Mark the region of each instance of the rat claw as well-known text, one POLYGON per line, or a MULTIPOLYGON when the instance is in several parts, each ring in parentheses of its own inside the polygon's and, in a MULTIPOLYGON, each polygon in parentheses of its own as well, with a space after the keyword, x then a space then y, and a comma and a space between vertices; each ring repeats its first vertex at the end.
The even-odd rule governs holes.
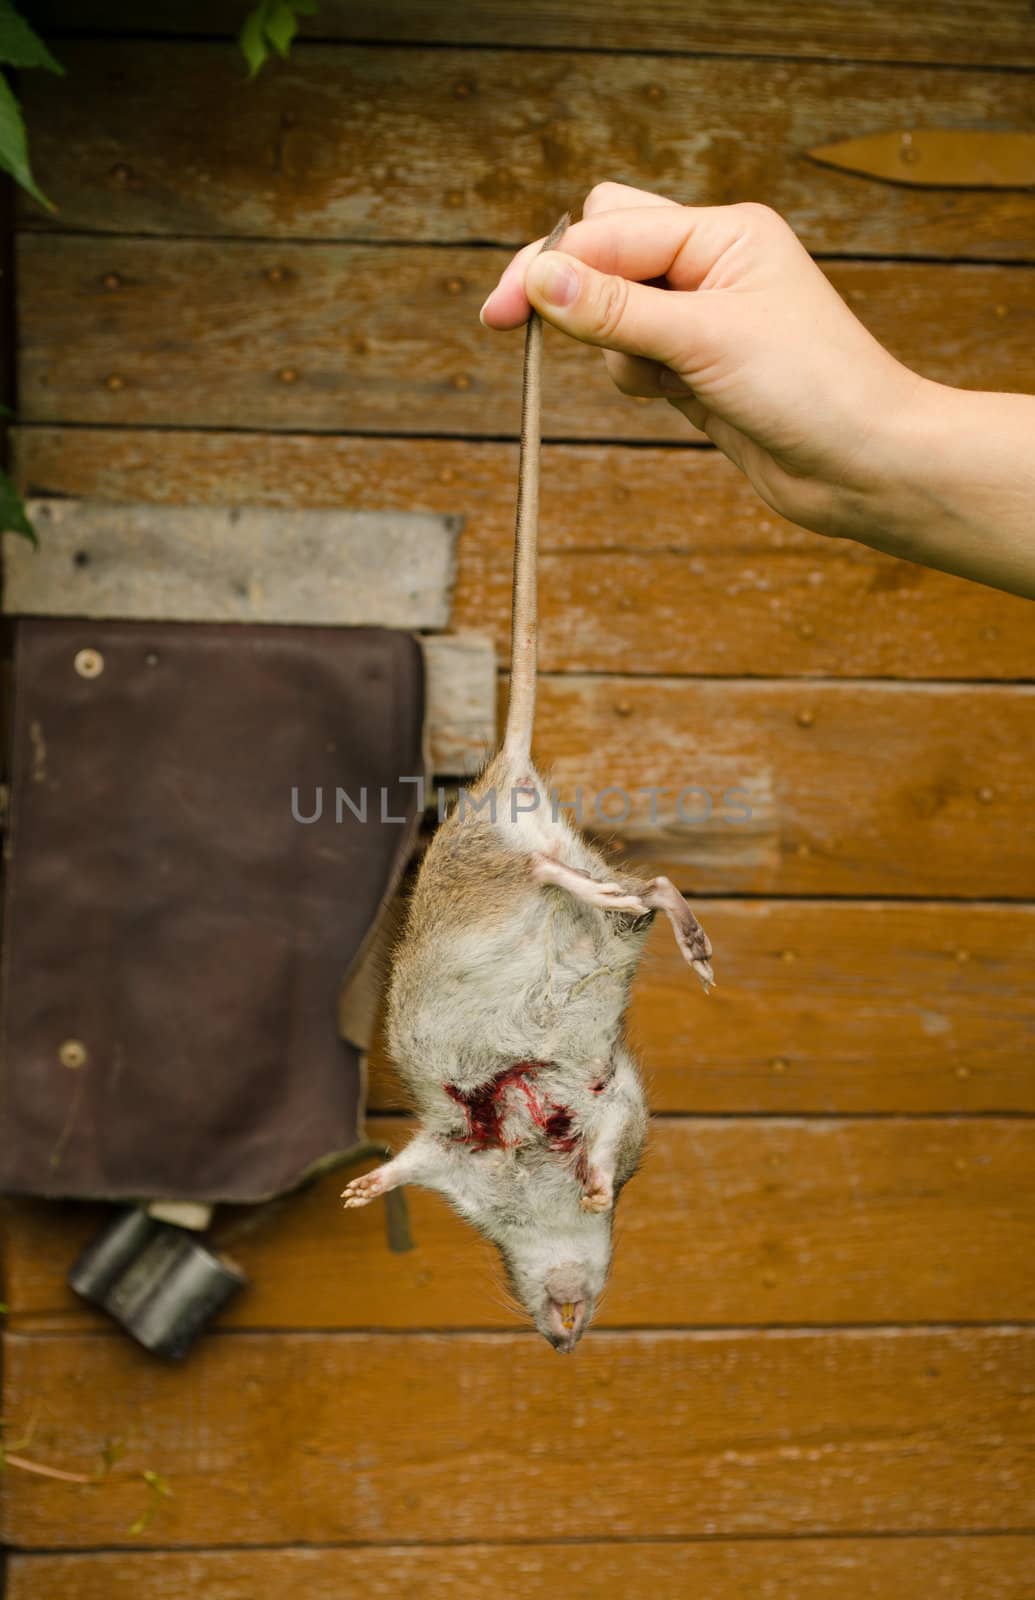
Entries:
POLYGON ((344 1209, 365 1206, 385 1190, 379 1169, 350 1181, 341 1195, 344 1209))
POLYGON ((610 1209, 613 1203, 613 1184, 611 1180, 598 1171, 591 1171, 586 1187, 580 1198, 580 1205, 583 1210, 592 1213, 602 1213, 610 1209))

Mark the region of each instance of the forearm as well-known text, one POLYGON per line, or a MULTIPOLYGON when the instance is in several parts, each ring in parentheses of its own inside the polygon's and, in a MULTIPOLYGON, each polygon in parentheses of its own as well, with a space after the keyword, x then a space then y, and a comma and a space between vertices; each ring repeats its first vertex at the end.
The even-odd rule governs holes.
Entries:
POLYGON ((906 416, 897 417, 888 438, 874 447, 874 475, 863 487, 839 490, 834 531, 895 555, 1035 599, 1035 397, 1019 394, 972 392, 923 381, 906 416))

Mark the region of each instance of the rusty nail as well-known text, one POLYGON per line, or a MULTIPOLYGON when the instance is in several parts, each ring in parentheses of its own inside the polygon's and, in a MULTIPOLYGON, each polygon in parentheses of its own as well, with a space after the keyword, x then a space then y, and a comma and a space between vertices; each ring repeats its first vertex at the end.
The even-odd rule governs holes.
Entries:
POLYGON ((814 723, 815 718, 814 712, 808 709, 802 709, 797 713, 796 718, 797 724, 803 728, 810 728, 814 723))
POLYGON ((914 147, 911 133, 903 133, 899 153, 900 160, 906 164, 915 164, 920 158, 920 153, 914 147))
POLYGON ((454 296, 460 294, 464 287, 464 279, 454 276, 447 279, 445 283, 445 288, 447 293, 454 296))
POLYGON ((770 1063, 771 1070, 777 1074, 783 1074, 787 1069, 787 1061, 783 1058, 778 1057, 772 1059, 770 1063))
POLYGON ((282 282, 285 275, 283 269, 277 265, 268 269, 266 273, 267 281, 271 284, 275 285, 282 282))
POLYGON ((281 369, 278 374, 279 381, 286 385, 291 385, 297 382, 298 374, 296 370, 290 367, 281 369))
POLYGON ((815 633, 815 629, 814 625, 806 621, 799 624, 798 632, 801 638, 805 639, 809 639, 813 637, 815 633))
POLYGON ((958 1079, 967 1079, 970 1075, 970 1069, 965 1065, 960 1064, 955 1069, 955 1074, 958 1079))
POLYGON ((1006 305, 1002 304, 997 304, 994 309, 995 315, 999 318, 1005 318, 1008 313, 1008 309, 1006 305))
POLYGON ((660 102, 664 97, 664 90, 662 86, 656 83, 650 83, 646 89, 646 98, 653 103, 660 102))
POLYGON ((462 207, 464 203, 464 195, 462 191, 453 189, 447 192, 445 197, 446 203, 449 207, 455 209, 462 207))
POLYGON ((627 700, 623 699, 616 702, 614 708, 616 714, 620 717, 626 718, 632 715, 633 709, 632 703, 627 700))
POLYGON ((464 99, 469 97, 473 91, 473 86, 469 81, 463 80, 458 80, 453 87, 453 94, 456 99, 464 99))
POLYGON ((465 373, 459 373, 452 376, 451 383, 454 388, 459 391, 467 391, 471 386, 471 378, 465 373))
POLYGON ((58 1055, 59 1061, 64 1067, 75 1070, 84 1066, 87 1060, 87 1051, 83 1043, 76 1039, 67 1039, 59 1046, 58 1055))
POLYGON ((110 272, 105 274, 102 280, 103 287, 107 290, 112 291, 118 290, 122 285, 123 280, 117 272, 110 272))
POLYGON ((989 804, 995 799, 995 790, 991 787, 986 785, 981 787, 977 791, 977 798, 980 803, 985 804, 989 804))
POLYGON ((94 679, 100 676, 104 669, 104 658, 100 652, 92 648, 84 648, 76 653, 73 663, 74 669, 78 675, 86 679, 94 679))
POLYGON ((117 392, 122 390, 125 386, 125 381, 123 377, 116 373, 108 375, 105 379, 105 385, 108 390, 112 392, 117 392))
POLYGON ((970 961, 970 956, 969 952, 963 949, 958 949, 955 953, 955 958, 958 964, 965 964, 970 961))
POLYGON ((132 175, 130 167, 123 163, 119 163, 110 168, 110 176, 117 183, 124 184, 128 182, 132 175))
POLYGON ((784 962, 790 964, 796 960, 796 952, 792 949, 785 949, 780 952, 780 959, 784 962))

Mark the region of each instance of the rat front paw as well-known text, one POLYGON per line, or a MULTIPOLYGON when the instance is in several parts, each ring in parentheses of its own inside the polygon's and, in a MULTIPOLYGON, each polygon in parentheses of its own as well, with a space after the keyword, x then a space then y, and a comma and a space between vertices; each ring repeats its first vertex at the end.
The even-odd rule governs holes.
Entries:
POLYGON ((365 1206, 387 1190, 382 1176, 383 1168, 350 1180, 341 1197, 345 1208, 365 1206))
POLYGON ((591 1169, 581 1197, 580 1204, 583 1210, 594 1213, 602 1213, 610 1209, 613 1204, 613 1180, 598 1169, 591 1169))

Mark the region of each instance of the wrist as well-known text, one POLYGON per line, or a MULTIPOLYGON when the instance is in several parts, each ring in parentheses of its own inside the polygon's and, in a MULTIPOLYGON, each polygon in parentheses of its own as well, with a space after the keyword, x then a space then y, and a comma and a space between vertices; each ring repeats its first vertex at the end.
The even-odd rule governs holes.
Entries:
POLYGON ((883 415, 859 481, 837 492, 833 531, 895 556, 1032 596, 1035 553, 1035 396, 963 390, 917 378, 903 404, 883 415))

